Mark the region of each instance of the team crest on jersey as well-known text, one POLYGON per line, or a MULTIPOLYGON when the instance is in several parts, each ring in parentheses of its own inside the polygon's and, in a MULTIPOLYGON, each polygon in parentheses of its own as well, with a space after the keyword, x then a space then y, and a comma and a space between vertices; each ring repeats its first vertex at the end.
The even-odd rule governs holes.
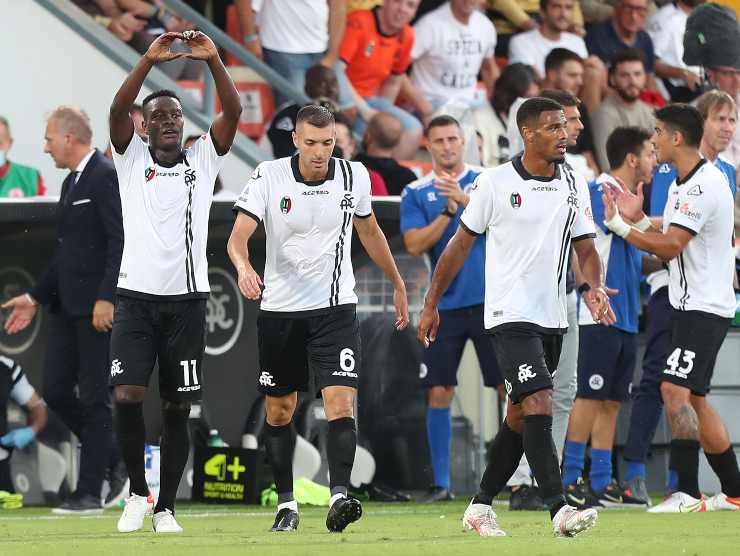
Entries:
POLYGON ((350 209, 354 208, 353 200, 354 200, 352 195, 348 193, 345 193, 343 198, 340 202, 340 207, 341 209, 346 211, 350 209))
POLYGON ((185 170, 184 181, 185 179, 185 186, 189 186, 194 183, 196 179, 196 175, 194 170, 191 168, 189 168, 185 170))
POLYGON ((510 199, 510 203, 513 208, 517 209, 521 207, 522 203, 522 198, 520 194, 515 192, 511 194, 510 199))
POLYGON ((369 58, 372 54, 374 50, 375 46, 375 42, 374 41, 370 41, 367 45, 364 53, 365 57, 369 58))
POLYGON ((292 207, 292 202, 290 198, 291 197, 286 196, 281 199, 280 204, 280 209, 283 214, 285 214, 289 213, 292 207))
POLYGON ((156 175, 156 171, 155 167, 149 167, 145 169, 145 178, 146 182, 148 182, 152 180, 155 176, 156 175))

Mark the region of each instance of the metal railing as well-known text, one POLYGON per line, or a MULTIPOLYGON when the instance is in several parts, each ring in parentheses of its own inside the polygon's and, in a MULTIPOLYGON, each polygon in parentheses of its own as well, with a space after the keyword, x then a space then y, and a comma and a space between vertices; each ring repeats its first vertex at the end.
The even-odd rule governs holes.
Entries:
POLYGON ((275 89, 298 103, 306 103, 310 100, 304 91, 299 90, 290 82, 246 49, 200 13, 181 0, 163 0, 164 5, 177 14, 193 23, 195 27, 207 34, 214 42, 218 46, 227 50, 242 63, 252 69, 275 89))
MULTIPOLYGON (((142 57, 139 53, 118 39, 69 0, 34 0, 41 6, 128 73, 142 57)), ((179 0, 165 0, 166 6, 188 20, 211 37, 217 45, 228 50, 243 63, 250 67, 273 87, 299 102, 307 101, 306 95, 293 87, 290 83, 228 36, 200 14, 179 0)), ((213 81, 209 72, 205 72, 204 102, 201 104, 162 71, 155 67, 148 75, 144 85, 154 90, 168 89, 177 91, 180 95, 185 116, 201 129, 208 129, 212 121, 215 96, 213 81)), ((268 154, 249 138, 242 134, 237 134, 231 149, 232 154, 251 166, 255 166, 260 162, 269 158, 268 154)))

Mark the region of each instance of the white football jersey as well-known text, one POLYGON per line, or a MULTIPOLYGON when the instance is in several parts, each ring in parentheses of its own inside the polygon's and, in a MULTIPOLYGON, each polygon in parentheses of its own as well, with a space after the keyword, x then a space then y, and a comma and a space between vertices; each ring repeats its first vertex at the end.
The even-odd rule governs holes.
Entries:
POLYGON ((480 174, 470 192, 470 201, 461 218, 461 225, 474 234, 486 234, 485 290, 485 310, 484 321, 486 329, 514 322, 526 322, 537 326, 550 333, 563 333, 568 327, 566 303, 566 276, 571 241, 595 237, 595 232, 588 188, 584 179, 565 164, 557 165, 555 175, 550 178, 532 176, 527 172, 518 156, 509 162, 480 174))
POLYGON ((318 182, 306 182, 301 175, 298 166, 298 155, 259 164, 233 207, 258 221, 264 221, 266 233, 266 260, 261 307, 263 311, 286 312, 290 313, 331 309, 337 306, 358 303, 354 290, 355 282, 351 260, 352 217, 368 217, 372 214, 370 181, 368 172, 361 163, 331 158, 326 179, 318 182))
POLYGON ((669 190, 663 218, 663 229, 665 233, 671 225, 685 229, 694 236, 683 251, 669 263, 669 298, 673 309, 685 311, 695 310, 711 313, 728 319, 735 315, 736 301, 733 286, 733 276, 735 271, 734 238, 734 201, 725 174, 714 165, 702 159, 683 181, 675 180, 669 190))
POLYGON ((149 146, 135 133, 123 154, 118 154, 113 148, 113 158, 118 176, 124 229, 124 246, 118 283, 119 293, 136 297, 176 299, 205 298, 210 292, 206 251, 209 215, 215 179, 225 160, 216 151, 210 132, 205 134, 188 149, 183 150, 182 156, 174 165, 166 166, 155 160, 149 146))

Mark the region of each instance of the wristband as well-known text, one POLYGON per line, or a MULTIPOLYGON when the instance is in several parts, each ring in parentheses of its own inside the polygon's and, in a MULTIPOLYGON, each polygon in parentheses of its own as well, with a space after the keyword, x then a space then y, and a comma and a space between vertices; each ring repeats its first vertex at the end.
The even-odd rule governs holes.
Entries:
POLYGON ((242 41, 246 44, 252 43, 257 41, 259 38, 258 34, 252 33, 254 34, 249 34, 244 36, 242 41))
POLYGON ((445 206, 445 209, 439 214, 452 218, 456 217, 456 211, 452 211, 448 206, 445 206))
POLYGON ((641 219, 633 225, 635 228, 642 232, 644 232, 648 230, 652 225, 650 219, 645 215, 643 215, 642 219, 641 219))
POLYGON ((582 295, 583 294, 588 291, 591 290, 591 285, 587 282, 582 283, 577 289, 578 293, 582 295))
POLYGON ((625 238, 630 232, 632 228, 622 219, 618 211, 615 211, 615 213, 611 220, 605 220, 604 223, 607 227, 607 228, 620 237, 625 238))

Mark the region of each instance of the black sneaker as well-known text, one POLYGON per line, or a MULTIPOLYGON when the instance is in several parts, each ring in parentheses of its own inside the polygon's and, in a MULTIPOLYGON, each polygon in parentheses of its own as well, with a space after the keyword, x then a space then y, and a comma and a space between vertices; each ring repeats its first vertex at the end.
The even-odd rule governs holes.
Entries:
POLYGON ((429 492, 422 498, 421 502, 426 503, 430 503, 446 501, 451 501, 455 498, 453 494, 450 490, 439 486, 435 486, 430 488, 429 492))
POLYGON ((632 491, 628 488, 620 487, 616 481, 612 480, 603 493, 598 495, 598 500, 601 505, 607 508, 644 508, 648 507, 648 502, 633 495, 632 491))
POLYGON ((512 489, 509 504, 509 511, 539 511, 547 509, 542 499, 539 494, 539 490, 537 487, 528 485, 520 485, 516 490, 512 489))
POLYGON ((80 515, 91 514, 98 514, 103 512, 103 508, 101 504, 101 500, 91 495, 79 495, 75 493, 65 502, 56 508, 51 509, 53 514, 76 514, 80 515))
POLYGON ((327 515, 326 522, 327 529, 331 532, 342 532, 349 524, 359 520, 362 515, 362 507, 359 501, 351 497, 339 498, 331 507, 327 515))
POLYGON ((299 513, 288 508, 283 508, 277 512, 274 524, 271 529, 272 532, 278 532, 297 531, 299 523, 299 513))
POLYGON ((582 478, 578 478, 577 482, 568 486, 565 491, 566 503, 569 505, 574 507, 579 510, 590 508, 603 508, 603 506, 582 478))
POLYGON ((121 501, 129 496, 129 480, 124 462, 121 460, 113 467, 109 469, 108 479, 110 490, 105 499, 104 504, 104 508, 109 508, 116 507, 121 501))

